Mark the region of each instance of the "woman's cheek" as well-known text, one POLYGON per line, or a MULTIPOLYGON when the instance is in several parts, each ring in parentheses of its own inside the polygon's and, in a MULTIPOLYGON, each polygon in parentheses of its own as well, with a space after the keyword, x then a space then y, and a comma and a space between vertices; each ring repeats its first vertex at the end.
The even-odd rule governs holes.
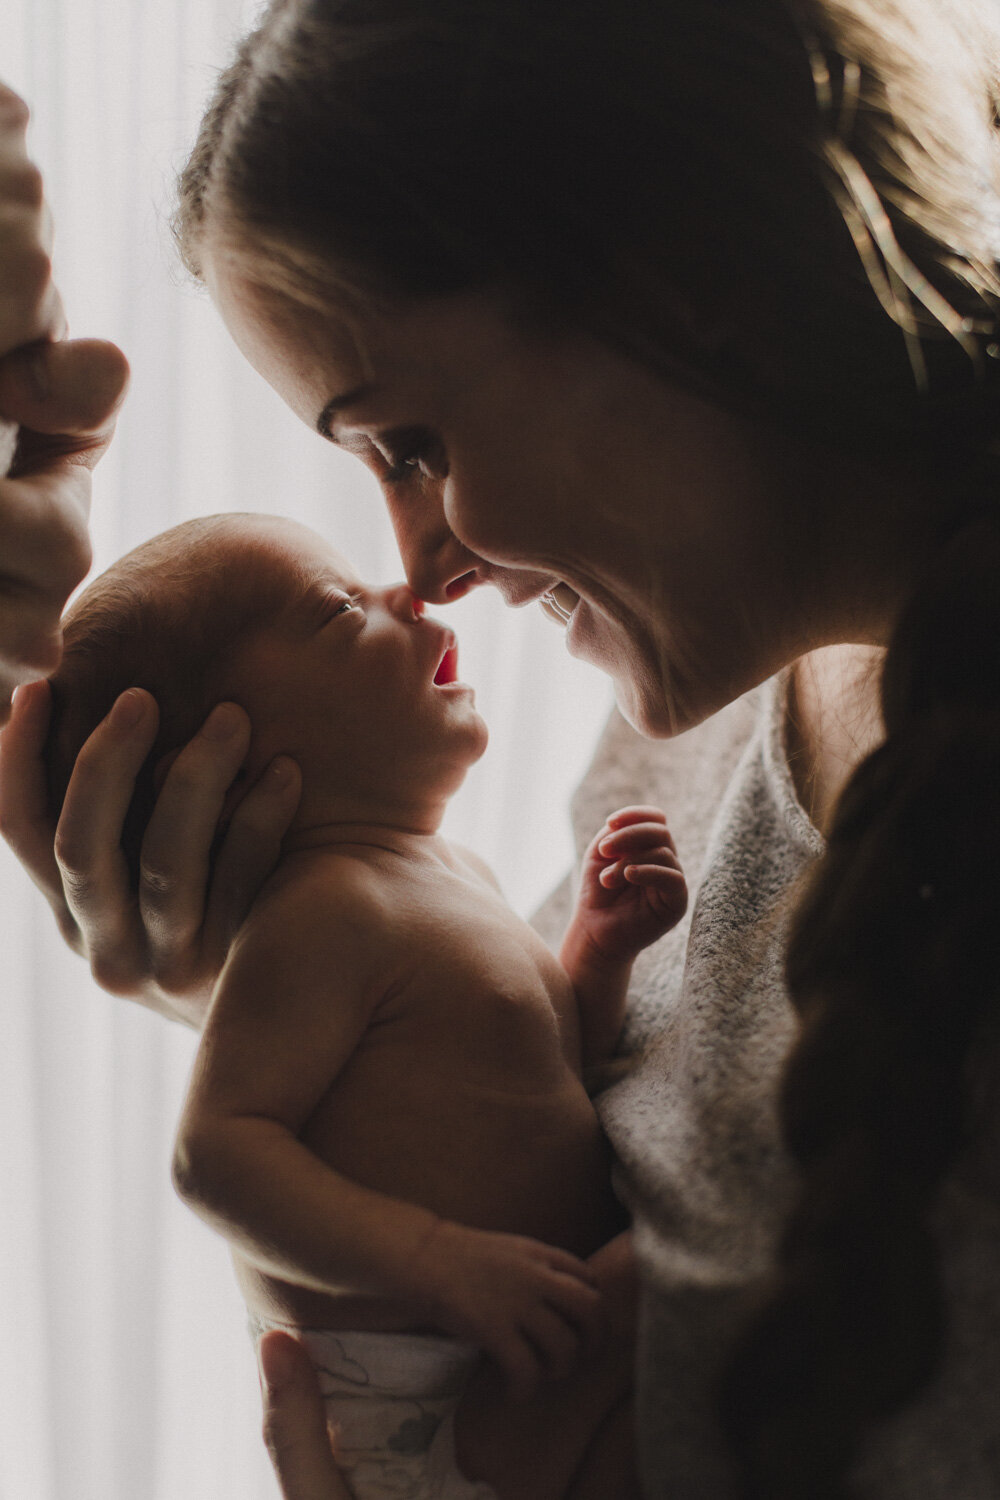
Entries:
POLYGON ((471 484, 463 478, 450 476, 446 482, 443 499, 445 519, 454 536, 468 549, 487 560, 498 560, 496 548, 503 545, 503 503, 493 489, 482 484, 471 484))

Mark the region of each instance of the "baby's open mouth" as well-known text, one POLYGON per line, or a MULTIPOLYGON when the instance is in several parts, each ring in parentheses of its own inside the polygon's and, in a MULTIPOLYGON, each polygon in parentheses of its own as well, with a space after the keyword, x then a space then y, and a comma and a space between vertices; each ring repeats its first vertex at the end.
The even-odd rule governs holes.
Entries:
POLYGON ((458 680, 457 674, 458 654, 457 641, 453 634, 449 632, 446 647, 433 679, 434 684, 440 686, 452 684, 458 680))
POLYGON ((579 600, 579 595, 566 583, 560 582, 542 596, 539 602, 544 612, 547 616, 563 626, 567 625, 579 600))

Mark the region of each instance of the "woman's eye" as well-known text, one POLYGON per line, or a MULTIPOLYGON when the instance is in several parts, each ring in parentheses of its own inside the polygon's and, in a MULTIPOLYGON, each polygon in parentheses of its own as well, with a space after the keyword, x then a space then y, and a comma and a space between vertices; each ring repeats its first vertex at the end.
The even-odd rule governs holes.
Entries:
POLYGON ((408 429, 379 435, 377 447, 387 465, 380 477, 385 485, 403 484, 418 471, 437 477, 443 477, 447 472, 447 466, 440 441, 434 434, 424 429, 408 429))
POLYGON ((348 597, 338 602, 334 607, 331 612, 330 618, 336 618, 342 614, 359 608, 359 601, 355 598, 348 597))

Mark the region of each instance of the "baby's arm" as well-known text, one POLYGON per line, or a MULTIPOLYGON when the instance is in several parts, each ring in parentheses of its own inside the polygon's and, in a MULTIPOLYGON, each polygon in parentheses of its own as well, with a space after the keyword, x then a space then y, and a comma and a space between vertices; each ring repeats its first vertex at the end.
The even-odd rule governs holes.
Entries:
POLYGON ((584 1067, 612 1057, 623 1025, 631 967, 637 954, 677 924, 686 911, 687 887, 663 813, 653 807, 631 806, 612 813, 583 856, 579 897, 559 955, 576 991, 579 1010, 584 1067))
POLYGON ((377 904, 345 886, 332 902, 328 880, 314 890, 305 882, 263 898, 240 935, 221 976, 199 1051, 176 1146, 174 1176, 180 1195, 262 1271, 329 1295, 349 1289, 406 1305, 417 1319, 479 1344, 502 1365, 513 1385, 528 1390, 541 1373, 562 1374, 575 1355, 581 1334, 593 1324, 601 1302, 581 1261, 557 1248, 517 1236, 483 1231, 442 1219, 424 1207, 376 1192, 335 1172, 303 1145, 297 1136, 358 1045, 386 991, 391 936, 372 915, 377 904))

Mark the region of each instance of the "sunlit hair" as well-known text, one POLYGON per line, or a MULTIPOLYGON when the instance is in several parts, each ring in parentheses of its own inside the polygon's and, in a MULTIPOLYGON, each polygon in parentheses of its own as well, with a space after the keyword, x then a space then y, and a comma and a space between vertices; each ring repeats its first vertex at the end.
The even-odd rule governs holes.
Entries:
POLYGON ((928 1225, 939 1184, 966 1140, 965 1061, 996 1014, 998 872, 983 830, 995 816, 1000 620, 1000 329, 996 12, 985 0, 388 0, 274 0, 221 79, 181 182, 176 234, 189 269, 199 276, 206 242, 267 285, 318 308, 362 309, 480 289, 501 295, 525 329, 581 328, 710 399, 844 450, 912 464, 940 495, 941 565, 917 588, 888 651, 884 690, 887 743, 859 768, 833 818, 828 850, 796 918, 787 975, 803 1030, 789 1062, 782 1103, 784 1134, 803 1178, 768 1306, 735 1355, 719 1403, 750 1496, 779 1500, 841 1496, 868 1427, 909 1400, 939 1364, 942 1342, 940 1274, 928 1225), (966 852, 974 873, 956 897, 966 852))
POLYGON ((228 695, 226 677, 237 649, 245 646, 255 627, 272 617, 285 599, 278 572, 266 566, 252 540, 241 535, 242 516, 220 515, 185 522, 135 548, 92 582, 73 603, 64 620, 64 657, 51 683, 53 711, 45 752, 50 813, 57 818, 79 750, 122 693, 132 687, 144 688, 156 698, 160 717, 156 741, 140 772, 125 822, 122 843, 134 887, 138 884, 140 846, 156 797, 158 764, 191 739, 215 704, 228 695))

